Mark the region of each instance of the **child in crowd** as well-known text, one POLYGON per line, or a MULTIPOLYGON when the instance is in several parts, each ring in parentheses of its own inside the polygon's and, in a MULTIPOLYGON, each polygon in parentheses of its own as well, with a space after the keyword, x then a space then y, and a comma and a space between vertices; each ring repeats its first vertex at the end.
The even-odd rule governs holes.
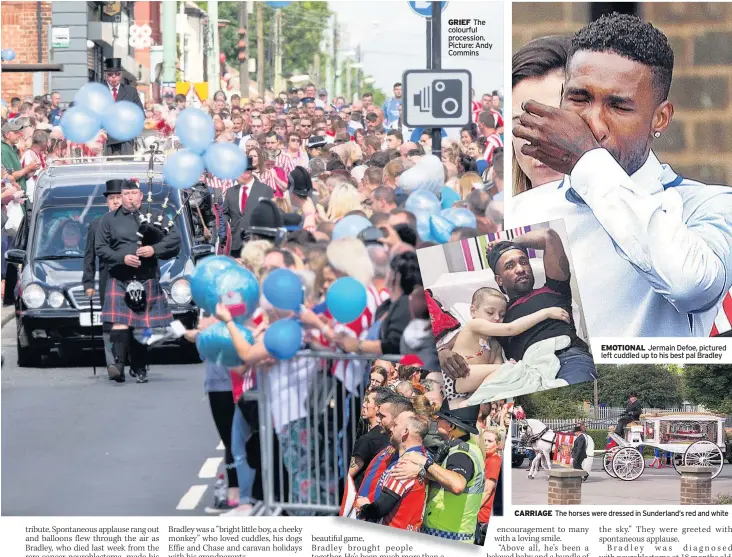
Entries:
POLYGON ((504 363, 501 347, 495 337, 511 337, 522 333, 546 319, 555 319, 570 322, 570 317, 567 311, 558 307, 546 308, 520 318, 510 323, 503 323, 507 305, 506 297, 497 289, 490 287, 483 287, 475 291, 472 298, 470 310, 472 319, 458 333, 453 350, 465 358, 471 368, 468 376, 454 380, 445 376, 445 395, 451 402, 451 408, 461 406, 474 391, 504 363), (464 399, 456 403, 457 399, 464 399))

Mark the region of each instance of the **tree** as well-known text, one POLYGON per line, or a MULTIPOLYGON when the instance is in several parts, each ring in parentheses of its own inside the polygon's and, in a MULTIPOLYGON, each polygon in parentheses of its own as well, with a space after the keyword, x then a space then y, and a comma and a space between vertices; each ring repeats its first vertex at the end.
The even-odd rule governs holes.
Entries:
POLYGON ((703 406, 711 411, 732 415, 732 365, 688 365, 683 368, 683 392, 688 401, 703 406))
POLYGON ((645 407, 664 408, 670 408, 679 407, 683 401, 681 378, 674 368, 664 365, 633 364, 629 365, 604 365, 598 366, 598 394, 599 402, 608 406, 626 406, 629 392, 635 391, 639 399, 645 407))
MULTIPOLYGON (((683 400, 682 393, 682 381, 677 371, 668 365, 598 365, 598 403, 607 406, 626 407, 629 391, 635 391, 644 407, 671 408, 680 406, 683 400)), ((583 415, 582 406, 586 401, 593 403, 594 395, 594 382, 586 382, 561 388, 549 390, 518 398, 516 403, 521 405, 529 416, 562 419, 578 418, 583 415)))
MULTIPOLYGON (((282 9, 282 71, 285 78, 297 74, 310 74, 315 54, 320 52, 320 45, 331 14, 326 1, 318 1, 294 2, 282 9)), ((218 2, 219 19, 229 20, 230 24, 220 30, 219 38, 220 52, 224 54, 228 64, 238 69, 238 25, 241 2, 218 2)), ((271 88, 273 84, 271 78, 274 56, 274 9, 265 4, 262 9, 263 17, 265 56, 264 73, 267 87, 271 88)), ((248 50, 249 58, 257 59, 257 9, 248 17, 248 50)), ((196 2, 202 9, 207 10, 207 2, 196 2)))

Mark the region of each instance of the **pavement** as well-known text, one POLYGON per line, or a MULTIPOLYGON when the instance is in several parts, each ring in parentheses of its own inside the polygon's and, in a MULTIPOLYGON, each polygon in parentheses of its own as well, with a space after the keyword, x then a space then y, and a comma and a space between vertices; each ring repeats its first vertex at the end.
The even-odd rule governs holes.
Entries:
MULTIPOLYGON (((224 455, 203 390, 204 365, 182 362, 179 349, 155 349, 148 384, 118 384, 108 380, 100 350, 97 356, 97 375, 93 376, 91 354, 79 355, 75 362, 62 362, 53 355, 43 368, 18 368, 15 340, 15 323, 11 320, 2 329, 2 351, 4 358, 1 381, 2 442, 2 491, 1 514, 31 516, 125 515, 130 516, 192 516, 206 514, 206 505, 213 505, 213 484, 222 467, 224 455)), ((3 308, 2 319, 5 324, 7 308, 3 308)))
MULTIPOLYGON (((587 481, 582 484, 582 504, 625 505, 678 505, 680 496, 680 477, 672 467, 660 469, 648 468, 648 459, 643 474, 634 481, 625 481, 609 477, 602 467, 602 458, 595 456, 592 471, 587 481)), ((517 505, 540 504, 547 504, 547 471, 541 470, 534 480, 528 479, 528 461, 525 461, 521 468, 512 468, 512 502, 517 505)), ((725 462, 723 470, 712 482, 712 497, 716 498, 719 494, 732 494, 732 465, 725 462)))
POLYGON ((0 328, 3 327, 10 321, 14 318, 15 314, 15 306, 2 306, 2 310, 0 320, 0 328))

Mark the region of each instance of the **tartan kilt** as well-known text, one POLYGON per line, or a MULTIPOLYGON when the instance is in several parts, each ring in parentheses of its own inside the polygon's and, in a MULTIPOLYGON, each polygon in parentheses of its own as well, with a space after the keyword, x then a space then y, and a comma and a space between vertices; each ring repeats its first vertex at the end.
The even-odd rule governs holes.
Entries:
POLYGON ((129 308, 125 301, 126 287, 123 282, 110 277, 105 297, 102 318, 103 322, 122 324, 135 328, 151 328, 164 327, 170 324, 173 319, 160 283, 157 279, 150 279, 142 282, 146 292, 146 309, 142 312, 138 313, 129 308))

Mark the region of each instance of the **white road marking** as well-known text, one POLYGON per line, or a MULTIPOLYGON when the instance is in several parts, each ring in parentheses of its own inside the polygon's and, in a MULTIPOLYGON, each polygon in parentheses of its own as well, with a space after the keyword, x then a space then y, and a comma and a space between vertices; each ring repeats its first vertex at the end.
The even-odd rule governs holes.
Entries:
POLYGON ((192 510, 197 507, 207 489, 208 485, 193 485, 180 500, 175 510, 192 510))
POLYGON ((199 472, 198 477, 202 479, 211 478, 215 478, 217 475, 218 467, 223 461, 223 457, 214 457, 206 459, 199 472))
POLYGON ((225 445, 224 447, 223 441, 220 441, 216 448, 217 451, 221 451, 225 450, 225 445))

